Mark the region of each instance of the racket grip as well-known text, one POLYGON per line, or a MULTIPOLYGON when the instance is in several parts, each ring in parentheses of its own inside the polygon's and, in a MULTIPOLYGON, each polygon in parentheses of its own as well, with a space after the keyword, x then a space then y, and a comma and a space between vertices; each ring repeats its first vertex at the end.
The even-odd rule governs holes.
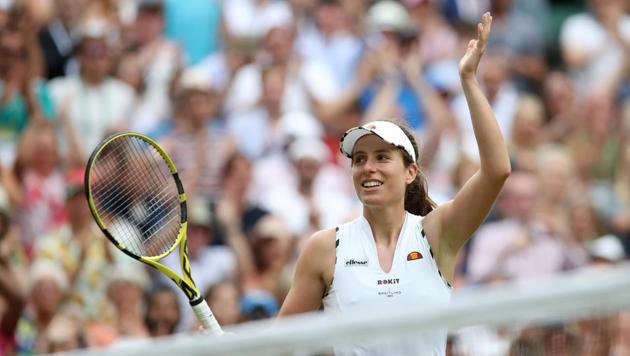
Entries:
POLYGON ((224 333, 221 327, 218 322, 214 316, 207 303, 204 299, 201 299, 201 302, 195 305, 191 305, 197 318, 201 324, 204 329, 208 331, 213 335, 221 335, 224 333))

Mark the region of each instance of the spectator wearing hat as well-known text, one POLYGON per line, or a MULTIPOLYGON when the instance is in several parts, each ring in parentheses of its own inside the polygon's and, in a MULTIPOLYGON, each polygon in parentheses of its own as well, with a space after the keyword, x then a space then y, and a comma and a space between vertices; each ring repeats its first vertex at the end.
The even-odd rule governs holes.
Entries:
POLYGON ((370 121, 385 117, 403 117, 415 133, 425 132, 445 120, 446 108, 433 89, 424 79, 420 50, 418 44, 418 32, 407 11, 403 5, 394 1, 381 1, 370 7, 366 21, 373 34, 369 40, 369 48, 363 59, 357 75, 365 77, 363 81, 367 83, 360 91, 359 99, 365 115, 364 121, 370 121))
POLYGON ((178 80, 175 91, 173 119, 165 122, 151 136, 157 139, 173 160, 177 168, 185 190, 188 196, 198 196, 204 199, 214 199, 218 193, 220 181, 221 169, 228 158, 234 151, 236 146, 234 140, 225 129, 225 123, 220 114, 220 98, 217 92, 213 90, 207 78, 196 69, 186 69, 178 80))
POLYGON ((136 100, 135 94, 129 85, 110 76, 111 69, 115 59, 115 52, 111 42, 111 25, 103 19, 92 18, 85 21, 79 29, 80 39, 76 47, 76 54, 80 68, 80 75, 53 79, 50 83, 50 90, 61 121, 64 129, 64 149, 75 154, 73 164, 84 164, 89 154, 106 135, 112 132, 129 126, 129 119, 136 100))
POLYGON ((16 336, 17 349, 18 353, 40 353, 47 352, 48 348, 46 342, 45 333, 55 316, 60 311, 69 287, 69 282, 65 271, 55 262, 41 260, 35 262, 31 265, 28 278, 29 284, 27 288, 28 292, 27 307, 17 325, 16 336))
MULTIPOLYGON (((629 345, 625 336, 630 326, 628 323, 630 314, 626 310, 615 315, 597 316, 576 321, 576 326, 580 332, 582 345, 582 352, 585 354, 596 355, 624 355, 627 351, 629 345)), ((607 234, 585 242, 584 246, 590 258, 590 265, 585 267, 592 269, 606 269, 623 262, 627 257, 622 244, 618 237, 611 234, 607 234)))
POLYGON ((99 320, 105 317, 107 310, 107 301, 105 296, 106 284, 117 254, 124 259, 123 254, 112 246, 103 235, 94 222, 85 199, 83 181, 83 170, 78 169, 67 174, 67 184, 65 210, 68 220, 55 231, 38 239, 35 248, 34 255, 37 260, 43 260, 59 264, 65 274, 69 287, 67 301, 63 308, 70 313, 75 313, 82 321, 99 320))
POLYGON ((288 263, 290 258, 293 245, 291 235, 284 222, 276 216, 268 215, 258 221, 256 225, 247 236, 243 235, 236 224, 237 220, 230 217, 230 212, 226 210, 218 211, 219 218, 226 227, 226 238, 228 243, 233 249, 238 262, 238 280, 242 289, 241 310, 243 314, 250 314, 258 310, 255 305, 265 304, 264 311, 268 312, 267 317, 275 315, 289 288, 292 269, 288 263))
MULTIPOLYGON (((205 291, 213 285, 223 280, 235 277, 237 266, 235 257, 233 252, 228 246, 214 245, 214 219, 208 201, 198 198, 187 201, 188 226, 187 239, 189 260, 193 278, 197 287, 201 291, 205 291)), ((178 330, 188 331, 194 329, 195 319, 193 312, 189 305, 189 301, 184 294, 176 290, 179 302, 179 307, 182 312, 181 319, 178 330)), ((163 263, 174 270, 180 270, 179 254, 173 253, 163 259, 163 263)), ((160 279, 169 286, 173 284, 166 277, 160 274, 160 279)))
POLYGON ((71 351, 83 348, 87 346, 84 342, 84 333, 78 320, 62 313, 60 314, 56 314, 43 334, 43 343, 45 346, 44 353, 59 353, 71 351))
POLYGON ((97 321, 96 324, 105 320, 109 327, 113 328, 116 342, 120 342, 127 339, 142 338, 149 336, 149 333, 145 324, 144 312, 146 308, 144 293, 148 289, 150 281, 148 275, 144 266, 133 261, 122 261, 113 268, 105 279, 107 284, 105 293, 111 303, 108 317, 97 321))
MULTIPOLYGON (((357 207, 356 202, 341 184, 344 172, 338 167, 330 164, 330 153, 327 146, 318 137, 301 137, 289 144, 287 165, 284 171, 286 177, 283 184, 276 184, 270 189, 260 194, 260 204, 285 222, 292 235, 300 237, 309 236, 312 232, 325 228, 332 228, 346 221, 357 207)), ((264 180, 264 173, 259 177, 264 180)))

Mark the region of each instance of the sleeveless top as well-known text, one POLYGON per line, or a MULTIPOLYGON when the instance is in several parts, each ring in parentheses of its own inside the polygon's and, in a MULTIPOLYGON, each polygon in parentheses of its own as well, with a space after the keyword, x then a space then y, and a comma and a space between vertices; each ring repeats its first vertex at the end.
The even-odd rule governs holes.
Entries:
MULTIPOLYGON (((336 260, 331 288, 323 299, 324 309, 345 313, 360 312, 364 310, 383 310, 399 308, 403 305, 426 306, 429 308, 438 304, 446 304, 450 300, 451 288, 447 281, 441 275, 422 227, 422 217, 407 212, 396 246, 391 269, 388 274, 382 270, 379 262, 374 238, 368 221, 362 216, 337 228, 336 237, 336 260)), ((385 340, 356 344, 341 348, 335 348, 335 355, 445 355, 447 330, 441 329, 419 332, 406 339, 385 340)))

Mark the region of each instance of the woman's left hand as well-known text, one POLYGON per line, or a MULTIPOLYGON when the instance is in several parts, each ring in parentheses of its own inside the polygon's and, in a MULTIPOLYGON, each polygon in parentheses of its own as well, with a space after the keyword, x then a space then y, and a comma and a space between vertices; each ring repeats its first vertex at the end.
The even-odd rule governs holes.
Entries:
POLYGON ((476 75, 477 69, 486 47, 487 42, 491 29, 492 17, 488 11, 482 17, 482 22, 477 24, 477 39, 474 39, 469 42, 466 52, 459 63, 459 69, 460 77, 464 78, 473 77, 476 75))

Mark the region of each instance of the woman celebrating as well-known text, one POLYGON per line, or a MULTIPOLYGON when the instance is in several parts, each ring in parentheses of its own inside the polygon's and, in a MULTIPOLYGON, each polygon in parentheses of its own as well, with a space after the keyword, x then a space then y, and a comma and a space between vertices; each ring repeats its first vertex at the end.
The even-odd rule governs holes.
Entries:
MULTIPOLYGON (((341 140, 341 151, 351 159, 353 180, 356 192, 363 205, 363 216, 336 229, 315 233, 306 243, 297 264, 294 282, 280 312, 281 316, 316 310, 323 304, 326 310, 338 310, 346 312, 411 304, 433 306, 437 303, 447 303, 451 293, 449 281, 453 278, 457 253, 471 235, 484 220, 511 171, 506 147, 488 101, 483 94, 475 77, 490 31, 492 17, 487 12, 478 26, 478 39, 471 40, 459 66, 460 78, 469 108, 480 154, 480 169, 461 189, 452 201, 436 207, 428 197, 422 174, 419 169, 417 144, 408 130, 390 121, 377 121, 348 130, 341 140)), ((335 351, 339 355, 445 355, 446 330, 421 333, 410 340, 357 345, 335 351)))

